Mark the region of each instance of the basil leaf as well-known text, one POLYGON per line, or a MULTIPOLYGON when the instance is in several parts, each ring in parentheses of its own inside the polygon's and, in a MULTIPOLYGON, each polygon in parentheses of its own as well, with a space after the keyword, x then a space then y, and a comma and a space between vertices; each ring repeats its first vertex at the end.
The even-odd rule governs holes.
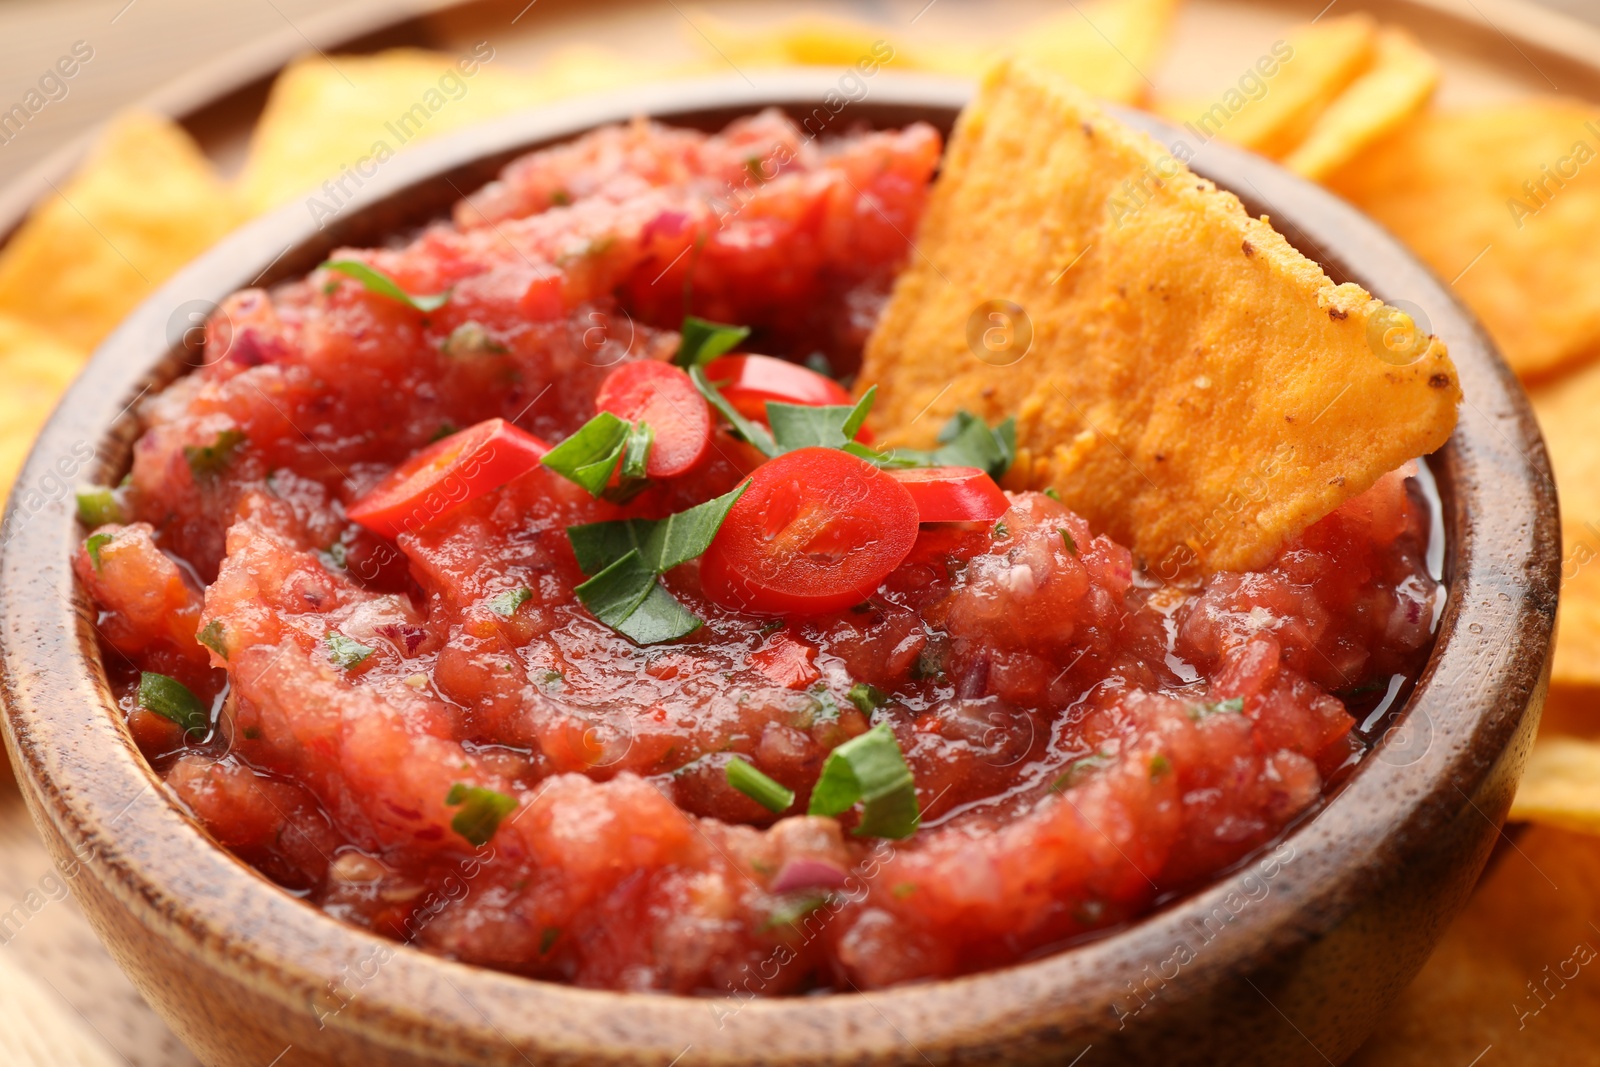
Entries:
POLYGON ((748 337, 751 332, 749 328, 718 323, 686 315, 682 324, 680 348, 674 359, 675 364, 684 368, 700 367, 727 353, 748 337))
POLYGON ((882 724, 835 748, 827 757, 821 774, 813 790, 808 813, 814 815, 839 815, 859 802, 862 806, 861 821, 852 833, 857 836, 874 836, 900 839, 912 835, 920 823, 920 813, 916 797, 914 780, 892 731, 887 724, 882 724))
POLYGON ((491 598, 487 603, 487 607, 496 614, 508 618, 514 615, 517 609, 532 597, 532 591, 526 587, 520 587, 504 591, 491 598))
POLYGON ((795 793, 769 777, 741 758, 733 757, 724 769, 729 784, 771 812, 782 813, 794 803, 795 793))
POLYGON ((502 819, 518 806, 514 798, 487 788, 456 783, 452 785, 445 798, 446 806, 462 806, 452 819, 452 829, 475 847, 481 847, 493 838, 502 819))
POLYGON ((626 440, 622 461, 622 477, 625 481, 632 480, 641 480, 645 478, 648 458, 654 439, 654 431, 647 423, 639 422, 630 432, 626 440))
POLYGON ((733 427, 747 441, 770 458, 776 456, 780 451, 767 431, 758 424, 746 418, 731 405, 708 379, 702 367, 692 366, 688 371, 690 378, 702 395, 733 427))
POLYGON ((544 455, 540 462, 556 473, 581 486, 593 496, 599 498, 605 490, 626 448, 631 428, 630 423, 609 412, 600 412, 579 429, 544 455))
POLYGON ((126 521, 125 511, 114 489, 107 487, 95 486, 88 489, 78 491, 76 495, 77 514, 80 522, 90 529, 110 523, 122 523, 126 521))
POLYGON ((789 451, 805 447, 844 448, 860 429, 872 407, 876 392, 873 385, 854 406, 837 405, 813 406, 767 401, 767 413, 774 440, 781 451, 789 451))
POLYGON ((139 706, 162 716, 180 726, 186 735, 193 734, 203 736, 209 732, 211 726, 209 711, 196 695, 182 683, 171 677, 153 672, 142 672, 137 697, 139 706))
POLYGON ((224 628, 220 620, 214 619, 197 633, 196 638, 201 644, 215 652, 226 661, 229 657, 224 638, 224 628))
POLYGON ((655 573, 663 573, 702 554, 714 538, 731 508, 749 485, 747 481, 728 493, 660 520, 633 519, 579 525, 568 528, 567 535, 584 574, 597 574, 630 552, 637 550, 646 566, 655 573))
POLYGON ((359 642, 337 631, 329 631, 325 636, 329 661, 341 669, 348 670, 358 665, 373 653, 374 649, 359 642))
POLYGON ((658 583, 656 572, 645 563, 637 550, 631 550, 574 590, 578 598, 597 620, 641 645, 674 640, 698 629, 703 624, 658 583))
POLYGON ((87 538, 84 544, 86 552, 95 571, 99 572, 102 566, 100 553, 103 546, 114 540, 114 534, 96 533, 87 538))
POLYGON ((431 295, 417 295, 409 293, 402 288, 387 274, 365 263, 354 260, 336 260, 323 263, 323 268, 341 273, 358 281, 369 292, 396 300, 424 313, 435 311, 449 300, 451 294, 450 290, 431 295))
POLYGON ((211 445, 203 446, 183 446, 183 453, 196 481, 211 481, 216 479, 232 461, 235 450, 246 441, 246 435, 237 428, 230 428, 219 432, 211 445))

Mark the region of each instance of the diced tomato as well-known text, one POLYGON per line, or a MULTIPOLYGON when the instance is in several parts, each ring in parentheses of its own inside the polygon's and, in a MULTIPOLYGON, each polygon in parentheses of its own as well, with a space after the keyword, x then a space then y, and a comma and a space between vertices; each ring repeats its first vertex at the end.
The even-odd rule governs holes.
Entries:
POLYGON ((866 600, 909 553, 917 536, 916 508, 907 489, 883 471, 838 449, 804 448, 777 457, 754 471, 747 490, 734 505, 701 562, 702 585, 709 598, 726 607, 758 614, 805 615, 840 610, 866 600))
POLYGON ((947 522, 992 521, 1003 515, 1011 504, 1006 495, 986 472, 974 467, 935 467, 894 470, 890 474, 907 489, 916 503, 921 522, 947 522))
POLYGON ((683 370, 663 362, 647 360, 623 364, 610 372, 600 386, 596 399, 597 410, 607 411, 629 421, 647 423, 655 435, 646 464, 646 474, 653 479, 678 476, 697 466, 707 453, 711 442, 712 420, 710 407, 683 370))
POLYGON ((762 648, 751 654, 750 660, 753 666, 776 685, 798 690, 806 688, 822 676, 813 663, 817 649, 780 631, 773 634, 762 648))
POLYGON ((420 529, 460 505, 488 493, 538 465, 549 447, 545 442, 500 418, 490 419, 440 440, 410 458, 347 510, 349 519, 378 534, 391 539, 403 531, 420 529))
MULTIPOLYGON (((706 374, 733 407, 748 418, 767 422, 767 401, 810 406, 853 405, 855 401, 839 383, 806 367, 785 360, 758 354, 742 354, 722 357, 708 364, 706 374)), ((870 430, 864 426, 855 439, 870 444, 873 438, 870 430)))

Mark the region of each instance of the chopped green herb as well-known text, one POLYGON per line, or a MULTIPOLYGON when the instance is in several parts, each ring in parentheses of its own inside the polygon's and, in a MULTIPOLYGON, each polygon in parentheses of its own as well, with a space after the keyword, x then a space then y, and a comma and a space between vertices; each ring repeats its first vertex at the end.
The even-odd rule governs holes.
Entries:
POLYGON ((519 587, 501 592, 488 601, 487 606, 492 612, 503 617, 509 618, 514 615, 518 608, 532 597, 532 591, 526 587, 519 587))
POLYGON ((938 680, 944 677, 944 649, 930 642, 923 647, 911 669, 911 677, 917 680, 938 680))
POLYGON ((213 444, 205 446, 184 446, 183 451, 186 460, 196 480, 214 480, 230 463, 236 449, 246 441, 246 435, 235 427, 218 432, 213 444))
POLYGON ((1214 702, 1192 705, 1188 710, 1189 717, 1194 720, 1199 721, 1216 714, 1229 713, 1239 713, 1243 711, 1244 701, 1242 697, 1236 697, 1230 699, 1214 702))
POLYGON ((506 354, 510 349, 493 338, 481 324, 475 321, 467 321, 454 328, 442 345, 442 351, 447 355, 455 357, 490 354, 506 354))
POLYGON ((481 847, 492 839, 502 819, 517 807, 517 802, 511 797, 488 788, 455 783, 445 797, 445 805, 462 807, 453 818, 451 824, 453 830, 475 847, 481 847))
POLYGON ((447 421, 442 423, 430 438, 428 443, 435 443, 460 431, 453 423, 447 421))
POLYGON ((1015 457, 1015 419, 1010 417, 991 429, 980 417, 962 409, 942 428, 938 436, 940 447, 928 452, 896 450, 890 454, 894 458, 914 460, 917 465, 934 466, 968 466, 983 469, 998 481, 1009 468, 1015 457))
POLYGON ((826 354, 820 351, 814 351, 805 357, 804 365, 814 372, 830 378, 834 377, 834 368, 832 362, 826 354))
POLYGON ((1053 487, 1048 487, 1043 491, 1045 496, 1057 502, 1061 502, 1061 497, 1057 490, 1053 487))
POLYGON ((115 539, 113 534, 99 533, 90 536, 84 543, 86 552, 95 571, 99 573, 102 565, 100 550, 115 539))
POLYGON ((545 927, 540 934, 539 953, 543 955, 547 955, 559 937, 561 932, 558 927, 545 927))
POLYGON ((347 670, 357 666, 373 653, 373 648, 360 643, 337 631, 329 631, 324 638, 329 651, 328 659, 337 667, 347 670))
POLYGON ((162 716, 180 726, 186 735, 193 734, 203 736, 211 729, 209 711, 196 695, 182 683, 169 676, 152 672, 142 672, 137 697, 139 706, 162 716))
POLYGON ((228 653, 224 640, 224 627, 220 620, 213 619, 197 633, 197 640, 225 660, 228 659, 228 653))
POLYGON ((359 261, 353 260, 326 261, 321 267, 343 274, 356 280, 369 292, 396 300, 424 313, 435 311, 449 300, 451 294, 449 290, 434 295, 417 295, 408 293, 384 272, 359 261))
POLYGON ((739 412, 725 399, 715 385, 711 383, 701 365, 689 366, 688 372, 692 382, 714 409, 725 418, 739 435, 770 458, 777 455, 779 451, 768 431, 739 412))
POLYGON ((111 523, 121 523, 126 521, 126 515, 114 489, 107 487, 96 486, 88 489, 81 490, 76 494, 77 514, 80 522, 87 527, 92 528, 111 523))
POLYGON ((758 631, 762 637, 768 636, 785 626, 785 620, 778 618, 765 620, 759 627, 758 631))
POLYGON ((874 385, 852 406, 838 405, 810 406, 767 401, 767 413, 773 439, 779 451, 789 451, 806 447, 844 448, 860 429, 872 407, 877 392, 874 385))
POLYGON ((886 703, 888 698, 885 694, 870 684, 858 682, 851 687, 847 695, 849 700, 861 711, 865 714, 870 715, 872 711, 886 703))
POLYGON ((328 570, 347 570, 347 546, 341 541, 335 541, 326 549, 318 552, 328 570))
POLYGON ((1009 528, 1004 521, 1000 521, 995 524, 992 533, 995 540, 1002 540, 1009 537, 1009 528))
POLYGON ((902 882, 894 885, 891 890, 896 899, 905 899, 914 893, 918 888, 915 882, 902 882))
POLYGON ((624 481, 645 479, 648 458, 654 439, 654 430, 646 423, 640 422, 632 428, 627 438, 622 460, 621 474, 624 481))
POLYGON ((702 554, 714 538, 731 508, 749 485, 748 481, 719 497, 659 520, 634 519, 575 525, 566 530, 581 569, 586 574, 597 574, 632 551, 637 551, 646 566, 656 573, 663 573, 702 554))
POLYGON ((873 836, 898 839, 911 836, 921 822, 913 777, 888 724, 882 724, 835 748, 828 756, 812 794, 808 813, 814 815, 837 815, 860 803, 862 807, 861 821, 852 833, 858 836, 873 836))
POLYGON ((656 572, 644 561, 637 550, 631 550, 622 557, 574 589, 579 599, 595 618, 641 646, 678 639, 699 628, 703 623, 679 602, 659 583, 656 572))
POLYGON ((259 740, 262 735, 259 727, 254 725, 244 727, 242 734, 245 739, 250 740, 259 740))
POLYGON ((564 675, 558 671, 546 671, 543 676, 543 681, 546 686, 555 687, 564 683, 564 675))
POLYGON ((1163 754, 1158 753, 1150 759, 1149 766, 1152 781, 1158 780, 1172 770, 1171 761, 1163 754))
POLYGON ((733 757, 726 766, 725 771, 729 784, 768 810, 780 814, 794 804, 795 793, 769 777, 741 758, 733 757))
POLYGON ((791 902, 783 904, 774 909, 761 927, 761 932, 765 932, 779 926, 788 925, 795 925, 828 902, 825 894, 809 894, 791 902))
POLYGON ((550 202, 552 206, 567 206, 572 203, 572 199, 569 193, 564 189, 556 189, 550 195, 550 202))
POLYGON ((1078 547, 1071 533, 1066 528, 1058 528, 1058 532, 1061 536, 1067 550, 1074 556, 1078 556, 1078 547))
POLYGON ((758 156, 752 156, 746 159, 745 164, 746 171, 759 183, 763 183, 768 180, 764 173, 763 168, 764 160, 758 156))
POLYGON ((1090 756, 1078 759, 1071 764, 1066 771, 1053 782, 1051 787, 1052 791, 1061 792, 1079 784, 1097 770, 1110 765, 1114 762, 1111 756, 1103 752, 1098 752, 1090 756))
POLYGON ((682 324, 680 348, 674 359, 674 363, 683 368, 701 367, 730 351, 747 338, 751 332, 749 328, 718 323, 686 315, 682 324))
POLYGON ((631 428, 630 423, 609 412, 600 412, 541 458, 541 463, 556 473, 579 485, 597 499, 602 495, 626 448, 631 428))

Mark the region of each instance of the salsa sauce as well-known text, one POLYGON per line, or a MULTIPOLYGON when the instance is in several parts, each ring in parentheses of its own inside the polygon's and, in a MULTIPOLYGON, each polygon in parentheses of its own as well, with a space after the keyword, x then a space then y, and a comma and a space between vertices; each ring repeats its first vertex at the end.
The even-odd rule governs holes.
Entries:
POLYGON ((812 615, 735 611, 707 595, 699 558, 668 570, 664 587, 705 625, 680 641, 640 646, 598 620, 573 591, 585 581, 566 531, 576 524, 672 514, 735 489, 765 458, 719 419, 703 460, 620 503, 598 498, 542 465, 459 505, 447 490, 426 518, 390 539, 350 521, 347 511, 395 467, 455 430, 497 417, 556 443, 586 424, 607 374, 630 361, 670 359, 685 312, 755 329, 741 348, 849 368, 909 249, 941 143, 925 125, 812 142, 776 112, 707 135, 635 122, 529 155, 406 245, 347 253, 427 301, 394 299, 336 271, 231 297, 209 324, 205 365, 146 404, 129 480, 91 525, 73 565, 97 605, 104 663, 134 738, 173 792, 221 845, 338 918, 456 959, 588 987, 718 995, 877 987, 995 967, 1132 918, 1249 855, 1308 811, 1363 748, 1350 709, 1372 707, 1393 677, 1414 678, 1430 648, 1439 587, 1426 565, 1430 511, 1408 470, 1396 471, 1304 532, 1265 570, 1166 583, 1045 492, 1008 493, 997 520, 921 524, 910 552, 860 603, 812 615), (804 814, 832 749, 885 726, 914 779, 921 826, 897 840, 854 835, 861 813, 804 814), (193 724, 140 693, 145 671, 180 681, 196 698, 193 724), (780 814, 731 782, 736 759, 795 795, 780 814))

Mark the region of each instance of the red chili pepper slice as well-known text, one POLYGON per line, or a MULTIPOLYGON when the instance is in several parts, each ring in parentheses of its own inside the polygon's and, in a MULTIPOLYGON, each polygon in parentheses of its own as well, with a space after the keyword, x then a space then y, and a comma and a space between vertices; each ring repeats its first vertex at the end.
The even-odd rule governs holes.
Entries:
POLYGON ((1009 500, 987 472, 974 467, 935 467, 892 470, 890 474, 907 489, 916 503, 921 522, 956 522, 991 521, 999 518, 1010 508, 1009 500))
POLYGON ((683 370, 663 362, 649 360, 626 363, 609 372, 596 395, 596 409, 607 411, 629 421, 647 423, 655 435, 646 464, 647 477, 666 478, 681 475, 699 464, 709 450, 713 425, 710 407, 683 370))
POLYGON ((726 607, 756 614, 805 615, 841 610, 865 601, 909 553, 917 537, 917 512, 907 489, 883 471, 843 451, 825 448, 804 448, 778 456, 753 472, 749 487, 735 503, 701 561, 702 586, 708 598, 726 607))
POLYGON ((483 422, 442 439, 408 459, 347 510, 348 518, 378 535, 392 539, 400 533, 420 529, 464 503, 488 493, 538 465, 549 447, 545 442, 498 417, 483 422))

